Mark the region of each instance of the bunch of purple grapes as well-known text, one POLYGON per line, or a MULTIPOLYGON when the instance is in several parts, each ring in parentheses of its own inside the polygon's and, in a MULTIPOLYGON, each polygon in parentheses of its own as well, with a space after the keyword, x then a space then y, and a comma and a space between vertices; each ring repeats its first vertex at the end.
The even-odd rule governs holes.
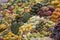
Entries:
POLYGON ((41 7, 38 13, 39 16, 48 16, 52 15, 52 12, 56 9, 52 6, 44 6, 42 7, 41 7))
POLYGON ((56 25, 55 26, 52 31, 52 33, 50 37, 56 39, 56 40, 60 40, 60 22, 56 25))

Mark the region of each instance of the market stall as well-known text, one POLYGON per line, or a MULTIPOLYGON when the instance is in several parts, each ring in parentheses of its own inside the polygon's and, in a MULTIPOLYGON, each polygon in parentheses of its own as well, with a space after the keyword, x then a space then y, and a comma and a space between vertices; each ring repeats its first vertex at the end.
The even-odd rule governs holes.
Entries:
POLYGON ((60 0, 0 0, 0 40, 60 40, 60 0))

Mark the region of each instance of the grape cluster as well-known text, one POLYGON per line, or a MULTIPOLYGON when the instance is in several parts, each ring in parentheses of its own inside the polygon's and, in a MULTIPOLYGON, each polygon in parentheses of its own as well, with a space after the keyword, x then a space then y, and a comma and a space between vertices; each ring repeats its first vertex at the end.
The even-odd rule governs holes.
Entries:
POLYGON ((46 6, 49 4, 44 4, 38 3, 34 5, 33 6, 31 9, 30 14, 33 15, 45 16, 50 16, 51 15, 54 10, 55 12, 55 8, 52 6, 46 6))
POLYGON ((52 31, 51 38, 53 38, 59 40, 60 40, 60 22, 56 25, 55 26, 52 31))
POLYGON ((52 15, 52 12, 56 9, 52 6, 43 6, 45 7, 41 7, 38 13, 39 16, 48 16, 52 15))
POLYGON ((40 20, 39 24, 37 24, 35 29, 41 34, 41 37, 43 34, 43 37, 48 36, 49 36, 51 32, 49 30, 51 27, 55 25, 55 23, 49 20, 46 21, 46 19, 40 19, 40 20))

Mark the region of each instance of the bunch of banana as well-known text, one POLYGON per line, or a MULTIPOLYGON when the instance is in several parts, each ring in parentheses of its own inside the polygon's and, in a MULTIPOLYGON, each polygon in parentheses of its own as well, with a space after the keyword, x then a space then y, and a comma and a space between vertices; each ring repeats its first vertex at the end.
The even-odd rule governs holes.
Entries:
POLYGON ((1 23, 0 26, 0 33, 2 36, 2 33, 6 31, 8 28, 9 27, 8 24, 4 23, 1 23))
POLYGON ((0 30, 3 29, 4 29, 8 26, 4 24, 0 24, 0 30))
POLYGON ((12 33, 13 32, 8 32, 8 34, 3 36, 3 39, 6 40, 21 40, 21 36, 18 36, 12 33))
POLYGON ((55 0, 50 3, 55 7, 56 7, 60 8, 60 0, 55 0))
POLYGON ((22 25, 19 29, 19 32, 22 33, 25 31, 29 31, 28 32, 32 30, 32 25, 30 24, 24 24, 26 25, 22 25))

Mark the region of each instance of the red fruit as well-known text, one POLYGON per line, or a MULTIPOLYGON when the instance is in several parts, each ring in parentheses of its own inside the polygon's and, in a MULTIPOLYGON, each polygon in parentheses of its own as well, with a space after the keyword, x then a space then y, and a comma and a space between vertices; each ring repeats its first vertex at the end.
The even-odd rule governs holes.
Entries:
POLYGON ((43 16, 43 11, 39 11, 38 14, 40 17, 43 16))
POLYGON ((55 9, 53 6, 49 6, 49 10, 52 12, 56 10, 55 9))
POLYGON ((10 13, 14 13, 13 12, 7 9, 6 12, 10 13))
POLYGON ((22 3, 18 3, 18 6, 21 7, 22 5, 22 3))
POLYGON ((0 40, 3 40, 3 38, 0 38, 0 40))
POLYGON ((14 5, 11 5, 8 9, 11 11, 15 8, 14 5))
POLYGON ((51 13, 53 12, 49 11, 47 13, 49 16, 53 14, 51 13))
POLYGON ((44 12, 45 17, 46 16, 49 16, 53 13, 50 11, 46 11, 48 12, 44 12))

